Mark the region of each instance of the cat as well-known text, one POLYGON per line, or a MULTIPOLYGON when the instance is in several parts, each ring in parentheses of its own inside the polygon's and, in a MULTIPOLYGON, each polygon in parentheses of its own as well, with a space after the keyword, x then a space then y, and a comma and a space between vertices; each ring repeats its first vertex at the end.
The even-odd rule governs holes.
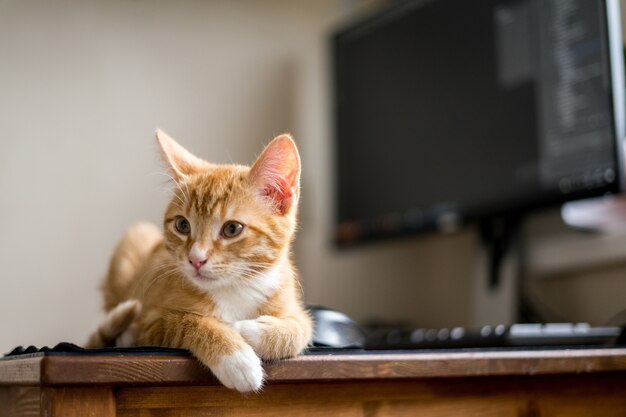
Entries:
POLYGON ((156 138, 174 184, 173 197, 166 209, 162 232, 153 224, 141 223, 129 229, 115 250, 103 287, 105 308, 109 315, 90 338, 86 347, 101 347, 115 343, 119 346, 148 345, 188 349, 227 387, 243 392, 257 391, 262 387, 264 376, 261 359, 293 358, 306 348, 312 338, 312 320, 303 305, 297 274, 290 256, 290 248, 295 234, 301 166, 298 151, 291 136, 284 134, 273 139, 252 166, 212 164, 197 158, 162 131, 157 129, 156 138))

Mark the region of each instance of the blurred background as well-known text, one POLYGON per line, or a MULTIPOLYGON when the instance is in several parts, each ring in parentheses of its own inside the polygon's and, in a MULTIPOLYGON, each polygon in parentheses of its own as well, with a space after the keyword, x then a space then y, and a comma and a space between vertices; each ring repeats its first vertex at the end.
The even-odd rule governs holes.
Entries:
MULTIPOLYGON (((334 190, 332 103, 329 42, 331 33, 348 20, 386 6, 389 1, 303 0, 228 1, 68 0, 0 0, 0 251, 0 353, 19 345, 53 345, 61 341, 82 342, 104 316, 99 288, 115 244, 130 225, 144 219, 160 224, 169 189, 152 135, 159 126, 195 154, 213 162, 251 163, 269 140, 281 132, 292 132, 298 144, 303 165, 300 225, 295 251, 307 301, 341 310, 361 322, 376 321, 438 327, 471 324, 474 306, 472 277, 480 247, 475 226, 464 227, 452 234, 427 233, 338 250, 334 244, 333 200, 334 190)), ((525 221, 523 232, 528 247, 524 290, 546 320, 605 324, 626 308, 626 235, 619 231, 610 234, 584 233, 565 227, 558 207, 535 213, 525 221)))

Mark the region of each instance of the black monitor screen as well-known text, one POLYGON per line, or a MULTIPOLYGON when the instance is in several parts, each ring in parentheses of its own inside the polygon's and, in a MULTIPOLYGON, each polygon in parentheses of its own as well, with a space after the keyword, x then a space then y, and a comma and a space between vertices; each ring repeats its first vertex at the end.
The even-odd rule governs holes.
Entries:
POLYGON ((620 190, 622 169, 618 157, 613 89, 616 74, 610 51, 609 9, 604 1, 582 0, 480 0, 407 1, 340 32, 333 38, 336 105, 337 167, 337 239, 345 243, 369 238, 450 226, 465 220, 523 210, 620 190))

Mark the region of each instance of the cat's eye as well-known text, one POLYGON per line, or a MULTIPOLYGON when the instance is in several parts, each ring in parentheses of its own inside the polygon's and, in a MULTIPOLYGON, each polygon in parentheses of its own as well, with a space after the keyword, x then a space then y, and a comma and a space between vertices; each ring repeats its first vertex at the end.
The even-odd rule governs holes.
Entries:
POLYGON ((181 216, 177 216, 175 219, 174 224, 176 230, 180 233, 184 235, 189 235, 191 231, 191 226, 188 220, 185 218, 181 216))
POLYGON ((227 238, 232 238, 238 236, 243 231, 244 227, 244 225, 238 222, 234 221, 229 221, 224 224, 221 235, 227 238))

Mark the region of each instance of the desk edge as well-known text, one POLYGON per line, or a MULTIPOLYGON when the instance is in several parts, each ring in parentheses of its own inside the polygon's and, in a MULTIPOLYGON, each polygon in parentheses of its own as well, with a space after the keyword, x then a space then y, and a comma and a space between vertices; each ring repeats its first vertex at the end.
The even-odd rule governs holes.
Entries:
MULTIPOLYGON (((574 374, 626 371, 626 348, 584 349, 562 350, 490 352, 428 353, 387 353, 344 355, 309 355, 287 360, 265 363, 267 382, 333 380, 467 377, 527 375, 574 374)), ((14 359, 0 361, 0 385, 39 385, 50 386, 73 385, 213 385, 218 383, 214 376, 194 358, 171 356, 46 356, 36 358, 14 359)))

